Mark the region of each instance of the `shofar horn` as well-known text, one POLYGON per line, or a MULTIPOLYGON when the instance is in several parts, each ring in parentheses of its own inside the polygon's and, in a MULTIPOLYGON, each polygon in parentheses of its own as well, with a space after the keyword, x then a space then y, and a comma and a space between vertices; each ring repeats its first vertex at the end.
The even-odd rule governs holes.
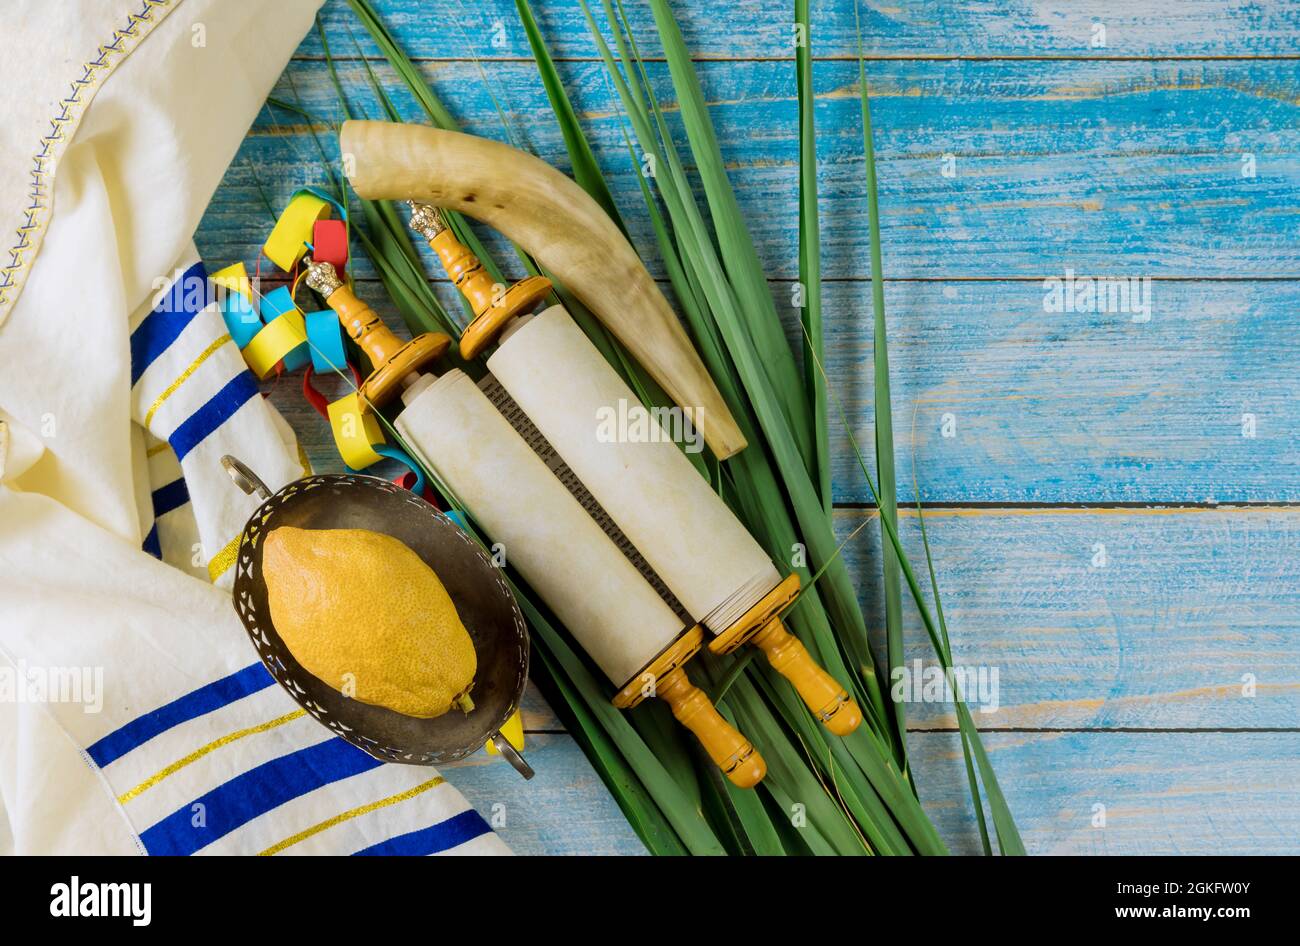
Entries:
POLYGON ((742 450, 747 443, 678 319, 632 247, 599 205, 571 179, 534 156, 499 142, 457 132, 412 125, 374 121, 345 121, 340 134, 340 148, 353 190, 365 199, 415 200, 458 211, 496 228, 558 277, 616 336, 678 405, 688 409, 713 453, 722 460, 742 450))

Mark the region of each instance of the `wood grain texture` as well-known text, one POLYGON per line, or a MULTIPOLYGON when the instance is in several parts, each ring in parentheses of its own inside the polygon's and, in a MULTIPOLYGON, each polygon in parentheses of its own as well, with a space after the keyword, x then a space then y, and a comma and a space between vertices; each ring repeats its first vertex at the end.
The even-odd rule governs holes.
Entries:
POLYGON ((529 735, 524 755, 537 774, 526 782, 504 760, 481 753, 441 769, 448 779, 490 823, 517 855, 643 855, 646 850, 572 738, 563 734, 529 735))
MULTIPOLYGON (((975 712, 980 728, 1184 729, 1296 728, 1300 708, 1300 507, 1279 508, 1164 510, 1040 510, 946 509, 931 511, 925 516, 956 665, 997 671, 996 712, 975 712)), ((873 513, 841 509, 836 521, 851 569, 858 576, 869 627, 880 627, 883 611, 876 582, 869 579, 879 559, 879 529, 873 513)), ((907 657, 933 666, 934 654, 909 598, 905 608, 907 657)), ((922 728, 953 727, 952 704, 946 702, 908 705, 908 723, 922 728)), ((900 535, 929 598, 917 518, 914 511, 904 512, 900 535)))
MULTIPOLYGON (((1300 830, 1300 790, 1295 775, 1300 733, 1227 734, 1147 733, 1019 733, 985 734, 984 741, 1029 854, 1142 855, 1294 855, 1300 830), (1093 827, 1094 805, 1105 805, 1105 827, 1093 827)), ((954 732, 912 735, 912 766, 926 808, 955 853, 979 854, 979 840, 965 791, 960 741, 954 732)))
MULTIPOLYGON (((1295 55, 1295 34, 1300 31, 1300 9, 1285 0, 1180 0, 1176 3, 1151 0, 973 0, 958 4, 941 0, 910 0, 906 3, 861 2, 863 48, 871 57, 960 56, 1005 57, 1039 56, 1056 58, 1098 56, 1154 57, 1295 55), (1094 46, 1094 22, 1105 24, 1104 46, 1094 46)), ((387 24, 410 55, 425 58, 532 58, 527 41, 517 23, 514 0, 477 0, 471 13, 458 0, 388 0, 380 5, 387 24)), ((730 59, 792 57, 792 6, 763 0, 741 0, 725 3, 695 1, 673 4, 689 49, 699 58, 730 59)), ((597 55, 578 3, 533 0, 533 8, 555 56, 592 58, 597 55)), ((855 56, 858 46, 853 4, 847 0, 811 3, 815 51, 818 56, 855 56)), ((661 56, 647 0, 628 0, 622 5, 645 55, 661 56)), ((346 37, 345 26, 355 25, 343 3, 330 3, 322 13, 327 29, 346 37)), ((309 36, 300 53, 319 56, 320 44, 309 36)), ((599 0, 590 3, 603 30, 606 23, 599 0)), ((378 52, 365 41, 360 48, 369 56, 378 52)))
MULTIPOLYGON (((1300 363, 1300 333, 1295 332, 1294 313, 1300 310, 1300 283, 1287 281, 1150 281, 1150 321, 1137 312, 1045 312, 1042 281, 894 282, 885 287, 900 498, 915 502, 911 470, 914 455, 921 498, 930 503, 1117 503, 1292 502, 1300 499, 1300 403, 1294 366, 1300 363)), ((839 502, 871 502, 852 443, 870 455, 872 439, 871 335, 863 328, 869 288, 853 283, 825 285, 827 372, 852 426, 852 439, 837 415, 832 421, 835 497, 839 502)))
MULTIPOLYGON (((1295 759, 1300 752, 1300 733, 1032 733, 986 733, 984 740, 1029 853, 1111 855, 1179 854, 1292 855, 1300 832, 1300 788, 1295 778, 1295 759), (1105 806, 1105 827, 1093 827, 1097 804, 1105 806)), ((527 784, 502 761, 479 755, 446 769, 448 778, 486 818, 505 819, 498 829, 517 854, 639 854, 644 850, 569 736, 551 735, 533 738, 528 756, 539 775, 527 784)), ((979 842, 965 786, 960 744, 954 732, 912 733, 912 764, 924 805, 954 853, 977 854, 979 842)))
MULTIPOLYGON (((1041 278, 1071 269, 1082 275, 1300 278, 1300 137, 1287 132, 1300 121, 1293 60, 1192 62, 888 61, 870 68, 886 278, 1041 278), (1243 155, 1253 155, 1255 177, 1243 177, 1243 155), (952 178, 942 174, 947 155, 954 160, 952 178)), ((703 63, 699 71, 739 202, 768 276, 797 278, 797 122, 793 65, 780 62, 703 63)), ((824 277, 865 278, 868 250, 856 63, 826 61, 815 68, 824 277)), ((285 112, 264 110, 205 216, 203 251, 219 259, 253 258, 268 216, 255 184, 257 177, 278 196, 322 176, 315 146, 285 112)), ((423 71, 468 132, 504 138, 493 96, 508 115, 518 144, 565 168, 563 145, 531 62, 497 62, 489 72, 470 62, 425 63, 423 71)), ((579 62, 560 68, 616 200, 653 275, 663 275, 612 93, 599 63, 579 62)), ((322 122, 341 117, 323 62, 292 62, 274 95, 301 104, 322 122)), ((361 64, 339 70, 355 111, 378 116, 361 64)), ((405 119, 424 117, 384 63, 375 70, 405 119)), ((648 67, 663 101, 673 99, 663 63, 648 67)), ((321 127, 323 145, 334 156, 333 133, 321 127)), ((685 141, 674 108, 669 111, 669 126, 685 141)))
MULTIPOLYGON (((1030 853, 1297 853, 1300 682, 1300 505, 1233 508, 1228 504, 1300 504, 1295 314, 1300 303, 1299 5, 1290 2, 990 0, 888 4, 863 4, 878 161, 901 502, 912 502, 911 456, 925 502, 947 504, 926 516, 958 664, 998 670, 998 712, 975 716, 989 750, 1030 853), (1065 275, 1151 277, 1149 321, 1125 311, 1048 311, 1043 281, 1065 275), (1111 509, 1112 504, 1156 504, 1191 508, 1111 509), (1095 22, 1106 25, 1105 47, 1092 47, 1095 22), (1106 828, 1091 825, 1096 804, 1106 805, 1106 828)), ((788 8, 755 1, 673 3, 695 57, 735 188, 793 343, 797 315, 788 301, 797 271, 797 124, 788 8)), ((828 372, 859 444, 871 445, 869 268, 851 3, 812 4, 828 372)), ((504 138, 495 96, 520 143, 563 169, 568 165, 511 0, 485 0, 470 16, 448 0, 382 0, 378 10, 468 131, 504 138)), ((641 847, 558 719, 531 686, 524 701, 533 783, 481 753, 447 773, 487 818, 505 812, 504 835, 518 853, 640 853, 641 847)), ((296 187, 321 180, 315 147, 300 118, 262 111, 195 237, 209 265, 254 260, 271 218, 257 183, 277 210, 296 187)), ((652 273, 662 275, 609 86, 573 0, 538 0, 534 7, 619 205, 652 273)), ((924 802, 955 852, 973 853, 978 845, 949 704, 909 704, 911 757, 924 802)), ((879 530, 846 431, 832 422, 837 527, 871 627, 879 627, 879 530)), ((315 36, 308 36, 274 92, 311 110, 331 158, 337 150, 326 124, 340 117, 315 36)), ((328 432, 288 378, 268 387, 319 469, 340 469, 328 432)), ((329 0, 321 14, 336 55, 377 54, 341 0, 329 0)), ((379 116, 361 63, 343 62, 340 74, 354 109, 379 116)), ((367 260, 357 259, 358 291, 397 327, 367 260)), ((644 51, 659 56, 645 0, 625 2, 644 51)), ((404 117, 422 117, 386 64, 371 63, 404 117)), ((914 609, 905 604, 908 658, 931 656, 914 609)), ((664 64, 651 63, 651 79, 682 139, 664 64)), ((915 565, 924 573, 915 513, 904 512, 902 534, 915 565)), ((437 292, 457 315, 454 293, 442 282, 437 292)), ((486 234, 510 270, 503 242, 486 234)))

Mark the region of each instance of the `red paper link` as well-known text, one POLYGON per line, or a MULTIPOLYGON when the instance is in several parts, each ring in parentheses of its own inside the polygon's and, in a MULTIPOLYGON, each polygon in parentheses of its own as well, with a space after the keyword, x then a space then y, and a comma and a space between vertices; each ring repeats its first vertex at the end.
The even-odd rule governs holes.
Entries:
MULTIPOLYGON (((303 395, 310 405, 323 417, 328 418, 328 399, 312 385, 312 379, 314 375, 312 366, 308 364, 303 376, 303 395)), ((362 379, 355 366, 349 362, 348 366, 356 384, 359 388, 362 379)))
MULTIPOLYGON (((408 470, 393 480, 394 484, 406 490, 412 490, 415 484, 416 476, 413 471, 408 470)), ((423 498, 436 508, 441 508, 438 500, 431 488, 426 483, 423 498)))
POLYGON ((348 259, 348 236, 345 222, 337 219, 321 219, 314 224, 312 243, 312 257, 314 261, 331 263, 338 272, 342 273, 348 259))

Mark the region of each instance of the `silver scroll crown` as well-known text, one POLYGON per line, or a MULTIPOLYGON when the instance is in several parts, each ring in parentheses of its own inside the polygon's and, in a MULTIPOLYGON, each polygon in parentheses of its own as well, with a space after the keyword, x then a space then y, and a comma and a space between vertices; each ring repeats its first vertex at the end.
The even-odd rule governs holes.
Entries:
POLYGON ((310 262, 306 272, 305 279, 308 286, 317 292, 323 297, 328 298, 333 292, 342 287, 343 283, 332 264, 326 261, 310 262))
POLYGON ((446 229, 446 225, 439 211, 435 206, 414 201, 408 201, 412 213, 409 224, 412 230, 420 234, 427 240, 431 240, 446 229))

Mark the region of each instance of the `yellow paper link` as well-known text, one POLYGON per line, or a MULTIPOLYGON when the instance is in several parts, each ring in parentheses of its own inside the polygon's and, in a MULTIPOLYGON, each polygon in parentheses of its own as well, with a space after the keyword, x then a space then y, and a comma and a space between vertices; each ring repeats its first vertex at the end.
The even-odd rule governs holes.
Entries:
POLYGON ((354 470, 364 469, 380 461, 382 458, 372 447, 386 442, 382 430, 372 413, 362 407, 358 393, 354 392, 328 405, 328 415, 338 451, 346 464, 354 470))
POLYGON ((169 765, 118 797, 118 802, 124 804, 153 787, 166 778, 219 748, 246 737, 267 731, 306 715, 306 711, 300 709, 285 715, 258 725, 236 731, 213 741, 169 765))
POLYGON ((244 358, 255 375, 262 380, 268 377, 283 358, 307 341, 304 317, 298 309, 291 309, 278 316, 260 330, 248 343, 243 350, 244 358))
POLYGON ((370 812, 390 806, 415 797, 446 782, 443 777, 438 776, 404 792, 349 810, 317 824, 285 839, 260 852, 259 856, 269 856, 274 855, 304 840, 339 824, 370 812))
POLYGON ((279 269, 290 271, 308 251, 307 243, 311 239, 315 222, 330 217, 332 208, 329 202, 311 193, 302 192, 295 195, 277 221, 263 248, 265 254, 279 269))
POLYGON ((148 428, 156 412, 169 397, 214 353, 224 344, 232 339, 229 334, 223 334, 204 349, 186 369, 165 389, 156 398, 146 413, 144 419, 144 426, 148 428))
MULTIPOLYGON (((516 750, 523 751, 525 744, 525 738, 521 711, 517 709, 501 728, 500 732, 516 750)), ((490 740, 484 745, 489 755, 495 755, 500 754, 493 742, 490 740)))
POLYGON ((146 457, 151 458, 163 452, 171 446, 166 440, 149 447, 146 452, 146 457))
POLYGON ((242 531, 228 542, 218 554, 212 558, 208 564, 208 570, 210 581, 214 583, 233 565, 237 557, 238 551, 242 536, 242 531))
POLYGON ((239 262, 226 267, 208 276, 210 282, 243 296, 249 303, 253 302, 251 283, 243 263, 239 262))

